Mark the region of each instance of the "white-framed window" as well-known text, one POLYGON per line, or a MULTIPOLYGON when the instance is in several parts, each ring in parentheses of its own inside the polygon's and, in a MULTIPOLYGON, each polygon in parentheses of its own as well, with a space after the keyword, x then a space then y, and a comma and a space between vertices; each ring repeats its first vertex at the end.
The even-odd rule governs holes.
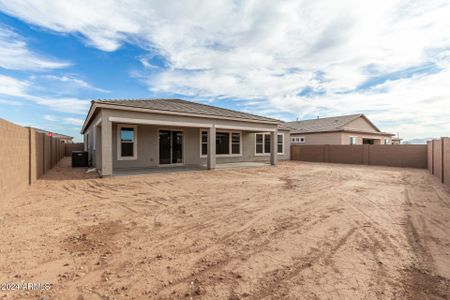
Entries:
MULTIPOLYGON (((216 156, 241 156, 242 150, 242 136, 241 132, 229 131, 216 131, 216 156)), ((200 151, 202 157, 207 156, 208 150, 208 134, 207 130, 200 130, 200 151)))
POLYGON ((137 160, 137 125, 131 125, 119 124, 117 130, 117 160, 137 160))
POLYGON ((384 141, 385 146, 386 145, 389 144, 389 139, 385 138, 384 141))
POLYGON ((305 137, 291 137, 291 142, 294 143, 305 143, 305 137))
MULTIPOLYGON (((263 155, 270 154, 271 148, 270 133, 259 133, 255 134, 255 154, 258 155, 263 155)), ((284 154, 284 134, 280 132, 277 136, 277 153, 280 155, 284 154)))
POLYGON ((349 139, 349 144, 354 145, 352 144, 357 144, 357 137, 355 136, 350 136, 349 139))
POLYGON ((94 125, 93 128, 93 150, 96 150, 96 136, 97 126, 94 125))
POLYGON ((85 149, 83 150, 88 151, 89 151, 89 135, 87 132, 85 135, 85 140, 84 147, 85 149))

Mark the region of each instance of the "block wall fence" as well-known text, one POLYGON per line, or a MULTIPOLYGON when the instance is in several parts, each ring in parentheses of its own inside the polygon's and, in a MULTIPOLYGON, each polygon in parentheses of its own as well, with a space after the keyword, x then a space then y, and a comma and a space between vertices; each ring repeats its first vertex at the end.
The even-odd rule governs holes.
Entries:
MULTIPOLYGON (((19 193, 25 189, 35 181, 41 177, 61 160, 67 152, 66 145, 61 140, 36 131, 32 128, 19 126, 2 119, 0 119, 0 200, 2 200, 19 193)), ((74 144, 67 148, 80 148, 80 144, 74 144)))
POLYGON ((427 145, 291 145, 291 160, 295 160, 315 162, 341 163, 348 164, 355 164, 402 167, 419 168, 427 169, 427 145))
POLYGON ((435 176, 444 184, 450 187, 450 137, 443 137, 439 139, 434 139, 427 142, 428 151, 428 169, 431 174, 435 176))

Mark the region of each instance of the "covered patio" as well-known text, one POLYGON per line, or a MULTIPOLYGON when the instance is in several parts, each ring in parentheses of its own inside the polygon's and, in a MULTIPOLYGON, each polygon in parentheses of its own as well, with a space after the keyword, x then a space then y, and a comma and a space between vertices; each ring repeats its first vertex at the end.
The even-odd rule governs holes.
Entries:
MULTIPOLYGON (((120 169, 114 171, 114 176, 128 176, 141 175, 163 173, 168 173, 185 172, 206 170, 208 169, 207 165, 201 165, 199 166, 176 166, 167 168, 167 167, 140 168, 136 169, 120 169)), ((233 169, 251 168, 260 167, 267 167, 272 165, 264 162, 238 162, 236 163, 224 163, 216 164, 216 170, 233 169)))
MULTIPOLYGON (((220 109, 222 116, 204 114, 178 113, 123 107, 100 102, 102 107, 92 119, 91 128, 91 137, 87 136, 87 143, 92 163, 99 171, 102 176, 174 171, 205 170, 259 166, 276 165, 279 159, 287 159, 289 155, 288 141, 289 137, 286 128, 279 131, 280 121, 264 117, 257 116, 220 109)), ((199 104, 188 103, 198 109, 199 104)), ((186 106, 186 100, 181 103, 186 106)), ((156 101, 148 101, 152 104, 156 101)))

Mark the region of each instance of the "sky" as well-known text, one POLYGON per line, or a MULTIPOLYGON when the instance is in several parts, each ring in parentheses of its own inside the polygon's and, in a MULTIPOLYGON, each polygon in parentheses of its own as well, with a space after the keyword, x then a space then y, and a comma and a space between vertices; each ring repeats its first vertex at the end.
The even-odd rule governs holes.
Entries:
POLYGON ((138 0, 122 1, 104 0, 98 1, 0 0, 0 117, 24 126, 32 126, 73 136, 80 142, 80 129, 92 99, 179 98, 267 116, 288 121, 364 112, 381 130, 398 134, 406 140, 450 136, 450 2, 446 0, 416 0, 364 1, 360 0, 272 1, 238 1, 223 0, 206 1, 138 0))

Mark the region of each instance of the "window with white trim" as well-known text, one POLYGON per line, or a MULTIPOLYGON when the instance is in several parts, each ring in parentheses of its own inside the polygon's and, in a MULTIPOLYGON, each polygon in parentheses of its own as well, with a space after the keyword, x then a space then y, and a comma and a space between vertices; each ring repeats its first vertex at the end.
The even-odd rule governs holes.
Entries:
MULTIPOLYGON (((272 134, 268 133, 258 133, 256 134, 255 135, 255 150, 256 154, 270 154, 271 146, 270 135, 272 134)), ((277 137, 277 153, 279 154, 283 154, 284 152, 284 134, 278 134, 277 137)))
POLYGON ((240 133, 231 133, 231 153, 234 154, 240 154, 241 137, 240 133))
POLYGON ((201 155, 207 155, 208 145, 208 136, 207 131, 202 131, 201 134, 201 155))
POLYGON ((357 143, 357 137, 353 136, 352 136, 350 137, 349 138, 349 143, 352 145, 357 143))
POLYGON ((89 135, 87 132, 85 135, 85 151, 89 151, 90 150, 89 147, 89 135))
POLYGON ((385 138, 384 141, 385 146, 386 145, 389 144, 389 139, 385 138))
POLYGON ((294 143, 303 143, 305 142, 305 138, 303 137, 291 137, 291 142, 294 143))
POLYGON ((278 134, 277 137, 277 153, 283 153, 284 151, 283 146, 284 148, 284 135, 280 134, 278 134))
MULTIPOLYGON (((241 155, 241 132, 217 131, 216 134, 216 155, 221 155, 225 156, 230 155, 241 155)), ((208 131, 201 131, 201 155, 206 156, 208 152, 208 131)))
POLYGON ((118 160, 134 159, 138 158, 137 157, 137 126, 133 125, 118 125, 118 160))

